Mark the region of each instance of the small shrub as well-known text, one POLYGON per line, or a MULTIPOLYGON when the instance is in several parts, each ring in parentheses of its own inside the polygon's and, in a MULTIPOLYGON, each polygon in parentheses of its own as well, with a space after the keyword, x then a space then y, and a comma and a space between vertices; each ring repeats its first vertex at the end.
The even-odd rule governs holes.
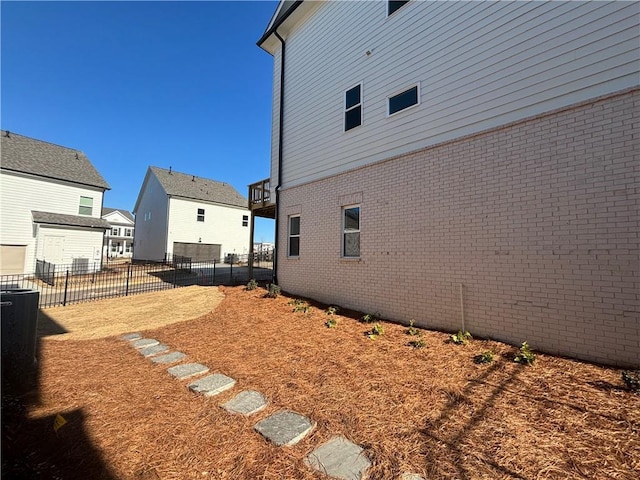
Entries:
POLYGON ((337 325, 337 320, 333 318, 330 318, 326 323, 325 321, 325 326, 328 328, 335 328, 337 325))
POLYGON ((628 390, 632 392, 639 393, 640 395, 640 370, 635 371, 622 371, 622 378, 628 390))
POLYGON ((426 343, 423 338, 420 337, 416 339, 409 342, 409 345, 416 349, 420 348, 424 348, 426 345, 426 343))
POLYGON ((378 312, 374 312, 376 313, 368 313, 362 316, 361 318, 361 322, 366 323, 371 323, 376 322, 380 317, 380 313, 378 312))
POLYGON ((255 279, 251 279, 247 284, 245 290, 249 291, 254 290, 258 287, 258 284, 256 280, 255 279))
POLYGON ((310 307, 306 301, 299 299, 293 299, 289 301, 289 304, 294 306, 293 311, 294 313, 303 312, 301 313, 306 313, 309 311, 310 307))
POLYGON ((514 356, 514 362, 519 363, 523 365, 532 365, 535 359, 535 355, 526 341, 522 343, 518 353, 514 356))
POLYGON ((414 320, 410 320, 409 325, 406 332, 407 335, 416 336, 420 336, 421 334, 419 330, 420 329, 415 328, 414 325, 414 320))
POLYGON ((451 342, 455 344, 460 345, 466 344, 471 338, 472 340, 472 335, 467 331, 459 331, 455 334, 450 335, 451 342))
POLYGON ((384 330, 383 326, 378 323, 375 323, 370 331, 366 332, 366 334, 369 338, 373 340, 380 336, 384 334, 384 330))
POLYGON ((330 306, 326 309, 325 313, 329 316, 331 316, 337 313, 339 309, 338 307, 334 306, 330 306))
POLYGON ((277 298, 280 293, 281 293, 281 289, 278 285, 274 284, 269 284, 268 287, 268 291, 265 296, 269 298, 277 298))
POLYGON ((474 362, 478 364, 485 364, 493 362, 494 358, 494 353, 490 350, 488 350, 478 355, 474 356, 474 362))

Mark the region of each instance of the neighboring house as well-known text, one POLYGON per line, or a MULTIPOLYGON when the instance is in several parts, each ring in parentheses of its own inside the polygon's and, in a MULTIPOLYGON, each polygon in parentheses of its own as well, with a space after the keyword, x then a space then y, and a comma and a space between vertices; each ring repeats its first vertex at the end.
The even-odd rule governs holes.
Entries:
POLYGON ((148 169, 134 208, 135 224, 134 260, 162 260, 168 255, 178 255, 187 256, 196 261, 220 261, 230 254, 240 255, 248 253, 250 213, 247 207, 247 199, 241 195, 229 184, 152 166, 148 169))
POLYGON ((526 341, 539 350, 610 364, 639 366, 640 341, 638 117, 640 103, 639 2, 387 2, 281 1, 258 45, 274 56, 271 178, 249 188, 254 216, 276 217, 276 280, 287 292, 367 312, 379 312, 386 318, 453 332, 464 327, 474 335, 516 343, 526 341))
POLYGON ((103 251, 103 256, 108 258, 121 257, 132 257, 133 252, 134 230, 135 219, 129 211, 105 207, 102 210, 102 218, 110 224, 111 229, 105 232, 103 251))
POLYGON ((1 130, 0 197, 0 274, 35 272, 36 260, 44 260, 51 263, 72 265, 75 270, 99 268, 101 264, 102 241, 105 230, 110 228, 109 223, 100 218, 104 192, 110 187, 87 157, 80 151, 1 130))

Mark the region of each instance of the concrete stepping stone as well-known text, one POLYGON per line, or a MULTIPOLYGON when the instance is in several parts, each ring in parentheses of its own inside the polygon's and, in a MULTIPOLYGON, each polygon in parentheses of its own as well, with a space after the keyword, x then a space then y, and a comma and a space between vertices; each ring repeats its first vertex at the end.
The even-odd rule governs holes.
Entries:
POLYGON ((140 339, 142 339, 142 336, 138 333, 128 333, 130 334, 125 334, 120 337, 123 340, 132 341, 140 339))
POLYGON ((155 345, 139 349, 139 353, 143 355, 144 357, 148 357, 162 353, 166 352, 170 349, 169 346, 162 344, 157 344, 159 345, 155 345))
POLYGON ((141 349, 139 348, 144 348, 157 345, 159 344, 159 341, 154 339, 140 339, 132 341, 132 345, 136 348, 141 349))
MULTIPOLYGON (((169 353, 163 355, 159 355, 155 356, 150 359, 153 363, 164 364, 173 363, 181 360, 187 356, 184 353, 177 351, 169 353)), ((151 348, 153 347, 148 347, 151 348)))
POLYGON ((312 430, 315 425, 306 417, 297 413, 288 410, 284 410, 270 416, 259 422, 253 428, 266 438, 278 446, 291 446, 298 442, 312 430))
POLYGON ((417 474, 413 473, 403 473, 401 480, 423 480, 425 479, 421 476, 417 474))
POLYGON ((256 391, 242 391, 235 396, 234 398, 222 405, 222 408, 232 413, 236 413, 249 416, 263 409, 267 404, 265 397, 260 393, 256 391))
POLYGON ((235 385, 237 381, 227 376, 216 372, 215 374, 204 377, 188 385, 189 389, 197 393, 201 393, 207 396, 213 396, 231 388, 235 385))
POLYGON ((362 479, 366 471, 372 464, 364 453, 361 447, 349 441, 342 436, 338 436, 319 447, 306 457, 305 463, 315 469, 332 477, 347 480, 358 480, 362 479))
POLYGON ((167 370, 170 374, 178 379, 185 379, 194 376, 198 375, 203 374, 209 371, 209 368, 201 364, 195 363, 188 364, 182 364, 171 367, 167 370))

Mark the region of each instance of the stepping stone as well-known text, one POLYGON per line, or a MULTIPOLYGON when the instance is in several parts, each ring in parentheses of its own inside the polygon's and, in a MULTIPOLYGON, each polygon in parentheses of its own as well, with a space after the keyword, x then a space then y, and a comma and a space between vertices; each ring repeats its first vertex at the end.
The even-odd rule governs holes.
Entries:
POLYGON ((136 340, 132 341, 132 345, 136 348, 138 348, 138 349, 152 346, 160 344, 158 343, 160 342, 154 339, 138 339, 140 340, 136 340))
POLYGON ((207 396, 213 396, 233 387, 237 381, 223 374, 217 373, 202 378, 188 385, 191 390, 197 393, 201 393, 207 396))
POLYGON ((295 444, 303 438, 312 430, 314 426, 308 418, 292 411, 284 410, 270 416, 259 422, 253 428, 266 438, 278 446, 290 446, 295 444))
POLYGON ((403 473, 401 480, 423 480, 425 479, 421 476, 417 474, 413 473, 403 473))
POLYGON ((142 338, 142 336, 138 333, 130 333, 128 334, 122 335, 120 338, 123 340, 132 341, 137 340, 142 338))
POLYGON ((260 393, 256 391, 242 391, 235 396, 234 398, 222 405, 222 408, 232 413, 236 413, 246 415, 251 415, 263 409, 267 404, 265 397, 260 393))
MULTIPOLYGON (((164 364, 173 363, 181 360, 187 356, 184 353, 176 351, 162 355, 157 355, 150 359, 154 363, 164 364)), ((153 348, 152 346, 148 348, 153 348)))
POLYGON ((341 436, 332 439, 309 454, 305 460, 305 463, 315 469, 329 476, 346 480, 358 480, 362 479, 365 472, 372 464, 364 453, 362 448, 341 436))
POLYGON ((166 352, 169 350, 169 346, 162 344, 157 344, 159 345, 155 345, 139 349, 139 353, 141 353, 144 357, 148 357, 162 353, 166 352))
POLYGON ((192 363, 190 364, 183 364, 168 368, 168 372, 172 375, 178 379, 184 379, 205 373, 209 371, 209 368, 201 364, 192 363))

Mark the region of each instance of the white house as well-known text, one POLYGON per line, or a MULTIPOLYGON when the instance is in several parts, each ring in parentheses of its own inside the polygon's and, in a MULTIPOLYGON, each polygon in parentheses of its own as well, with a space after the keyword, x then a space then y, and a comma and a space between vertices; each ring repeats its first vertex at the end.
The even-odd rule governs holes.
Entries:
POLYGON ((134 228, 135 220, 131 212, 121 209, 117 209, 105 207, 102 210, 102 218, 110 224, 111 229, 106 231, 104 237, 103 256, 109 258, 120 257, 131 258, 133 253, 134 228))
POLYGON ((639 207, 638 108, 640 104, 640 2, 597 2, 281 1, 258 45, 274 57, 271 177, 249 190, 254 216, 276 216, 276 281, 290 293, 367 312, 379 311, 386 318, 449 331, 465 328, 473 334, 518 344, 526 339, 535 349, 609 364, 640 365, 639 207))
POLYGON ((5 131, 1 131, 0 198, 0 274, 31 273, 35 271, 36 260, 43 260, 58 265, 70 265, 76 269, 99 268, 101 263, 102 241, 105 230, 110 228, 109 223, 100 218, 104 192, 109 186, 87 157, 80 151, 5 131))
POLYGON ((242 255, 248 253, 250 213, 247 200, 229 184, 152 166, 148 169, 134 208, 135 220, 135 234, 133 258, 137 260, 160 260, 172 255, 188 256, 195 261, 220 261, 230 254, 242 255))

